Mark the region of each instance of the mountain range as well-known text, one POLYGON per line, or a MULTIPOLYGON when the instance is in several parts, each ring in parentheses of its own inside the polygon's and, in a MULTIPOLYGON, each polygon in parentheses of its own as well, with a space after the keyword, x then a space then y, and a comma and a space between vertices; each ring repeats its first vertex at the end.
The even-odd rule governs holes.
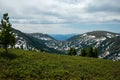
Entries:
POLYGON ((73 36, 65 40, 60 40, 53 38, 54 37, 47 34, 39 33, 24 33, 20 31, 13 28, 13 31, 15 34, 16 41, 15 48, 18 48, 26 50, 34 50, 39 51, 39 50, 51 53, 65 54, 69 51, 70 47, 73 47, 77 49, 77 54, 80 54, 81 49, 84 48, 91 46, 94 47, 98 48, 99 52, 99 58, 101 58, 113 60, 120 60, 120 34, 115 33, 106 31, 96 31, 88 32, 83 34, 77 35, 71 35, 73 36))

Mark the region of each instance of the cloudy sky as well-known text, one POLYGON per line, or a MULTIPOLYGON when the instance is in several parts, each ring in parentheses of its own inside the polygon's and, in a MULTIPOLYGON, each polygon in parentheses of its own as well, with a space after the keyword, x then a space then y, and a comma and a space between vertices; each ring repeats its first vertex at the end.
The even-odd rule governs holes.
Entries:
POLYGON ((83 33, 96 30, 101 30, 110 31, 118 33, 120 33, 120 0, 31 0, 0 0, 0 18, 2 18, 2 14, 7 12, 8 13, 9 13, 11 23, 13 24, 13 27, 27 33, 31 33, 36 32, 51 34, 66 34, 79 33, 83 33))

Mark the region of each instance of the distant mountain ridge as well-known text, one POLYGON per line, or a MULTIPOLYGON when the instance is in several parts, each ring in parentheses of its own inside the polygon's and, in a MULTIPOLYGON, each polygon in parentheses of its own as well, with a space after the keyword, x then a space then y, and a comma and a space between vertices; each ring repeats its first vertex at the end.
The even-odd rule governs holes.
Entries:
MULTIPOLYGON (((13 28, 12 27, 16 40, 15 48, 17 48, 27 50, 37 50, 35 51, 44 50, 45 52, 54 53, 61 53, 59 54, 63 53, 62 54, 64 53, 53 48, 49 48, 45 43, 45 40, 42 39, 42 40, 39 39, 34 37, 29 34, 27 34, 13 28)), ((46 36, 46 35, 41 34, 41 35, 46 36)), ((0 26, 1 28, 1 24, 0 26)))
POLYGON ((58 53, 62 54, 67 53, 70 48, 71 47, 72 47, 76 48, 78 52, 76 53, 80 54, 81 49, 87 47, 91 46, 94 47, 98 48, 99 52, 99 58, 109 59, 114 60, 120 60, 120 34, 110 32, 106 31, 95 31, 89 32, 82 34, 73 36, 65 41, 61 41, 57 40, 49 35, 47 34, 37 33, 33 33, 27 34, 15 29, 13 29, 13 30, 15 34, 16 42, 15 47, 18 48, 24 49, 27 50, 43 50, 47 52, 54 53, 58 53))
MULTIPOLYGON (((93 32, 88 32, 83 34, 77 35, 74 36, 70 38, 65 41, 60 41, 53 38, 52 37, 50 41, 48 38, 45 43, 48 47, 53 48, 60 51, 67 53, 70 47, 75 47, 77 49, 78 53, 79 54, 82 48, 91 46, 96 47, 99 49, 99 58, 103 58, 107 59, 118 60, 120 59, 120 36, 119 34, 106 31, 91 31, 93 32)), ((41 39, 42 36, 39 36, 39 38, 37 37, 35 38, 41 39)), ((33 35, 32 35, 32 36, 36 37, 33 35)))

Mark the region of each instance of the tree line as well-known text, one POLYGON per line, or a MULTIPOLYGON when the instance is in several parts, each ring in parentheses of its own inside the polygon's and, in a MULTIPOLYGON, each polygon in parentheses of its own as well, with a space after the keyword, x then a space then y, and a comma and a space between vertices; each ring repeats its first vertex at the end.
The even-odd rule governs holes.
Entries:
MULTIPOLYGON (((97 48, 89 47, 87 48, 82 48, 80 54, 80 56, 87 57, 99 58, 98 57, 98 49, 97 48)), ((77 55, 77 50, 76 49, 72 47, 72 49, 71 47, 68 53, 68 55, 77 55)))

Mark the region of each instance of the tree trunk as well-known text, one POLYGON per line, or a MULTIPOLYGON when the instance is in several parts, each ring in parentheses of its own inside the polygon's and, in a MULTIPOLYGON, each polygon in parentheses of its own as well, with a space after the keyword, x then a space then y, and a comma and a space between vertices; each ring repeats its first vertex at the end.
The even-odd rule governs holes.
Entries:
POLYGON ((5 49, 5 53, 8 54, 8 52, 7 45, 3 48, 5 49))

